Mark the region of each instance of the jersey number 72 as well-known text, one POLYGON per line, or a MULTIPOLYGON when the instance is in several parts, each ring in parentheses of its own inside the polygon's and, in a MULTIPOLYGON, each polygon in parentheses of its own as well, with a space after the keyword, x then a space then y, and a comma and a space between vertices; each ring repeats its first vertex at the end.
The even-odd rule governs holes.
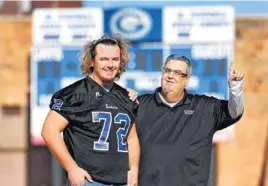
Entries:
POLYGON ((92 123, 104 121, 103 127, 100 136, 98 140, 94 142, 94 148, 95 150, 108 151, 109 149, 109 142, 107 142, 108 137, 109 135, 112 122, 112 119, 114 124, 120 124, 124 123, 124 126, 118 129, 116 133, 117 137, 117 150, 120 152, 128 152, 126 143, 123 141, 123 137, 126 137, 127 134, 131 123, 131 121, 128 115, 124 113, 119 113, 113 118, 111 113, 109 112, 92 112, 92 123))

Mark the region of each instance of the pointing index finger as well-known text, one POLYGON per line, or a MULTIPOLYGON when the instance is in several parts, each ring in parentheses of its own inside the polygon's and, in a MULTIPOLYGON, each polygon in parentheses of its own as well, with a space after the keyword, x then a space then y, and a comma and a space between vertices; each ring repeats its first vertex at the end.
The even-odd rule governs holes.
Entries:
POLYGON ((230 62, 230 66, 232 67, 236 64, 235 63, 232 59, 230 62))

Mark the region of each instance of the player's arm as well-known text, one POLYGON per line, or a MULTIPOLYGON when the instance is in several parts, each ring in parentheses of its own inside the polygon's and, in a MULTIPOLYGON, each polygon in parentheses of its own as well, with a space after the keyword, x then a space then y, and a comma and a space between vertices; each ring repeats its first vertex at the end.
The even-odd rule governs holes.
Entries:
POLYGON ((136 186, 138 181, 139 160, 140 158, 140 147, 138 138, 136 130, 136 126, 137 125, 133 124, 129 132, 127 139, 129 156, 129 167, 130 169, 128 173, 128 185, 132 186, 136 186))
POLYGON ((68 179, 72 185, 82 185, 85 181, 85 177, 88 181, 92 181, 91 177, 89 176, 87 172, 78 166, 74 160, 69 152, 65 143, 60 133, 66 128, 68 124, 70 125, 69 121, 75 120, 75 114, 73 108, 74 107, 65 100, 68 99, 75 99, 68 95, 67 98, 59 92, 52 97, 50 105, 50 110, 44 123, 41 133, 48 147, 51 152, 57 159, 68 174, 68 179))
POLYGON ((69 152, 61 135, 61 132, 65 129, 68 124, 68 121, 62 116, 55 111, 51 110, 48 114, 43 126, 42 131, 42 136, 51 152, 58 160, 63 167, 67 172, 77 167, 76 163, 71 156, 69 152))

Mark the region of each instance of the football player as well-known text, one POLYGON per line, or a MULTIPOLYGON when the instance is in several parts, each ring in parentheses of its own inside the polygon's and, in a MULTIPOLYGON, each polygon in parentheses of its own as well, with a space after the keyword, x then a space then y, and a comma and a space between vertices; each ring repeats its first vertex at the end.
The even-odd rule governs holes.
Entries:
MULTIPOLYGON (((129 60, 128 47, 128 43, 116 36, 103 36, 101 39, 90 42, 84 47, 84 51, 81 57, 82 61, 81 70, 86 77, 60 90, 53 95, 50 105, 50 110, 44 123, 42 130, 42 135, 48 147, 52 153, 58 160, 67 173, 68 177, 68 181, 67 185, 77 186, 86 185, 94 186, 95 185, 113 185, 122 186, 127 184, 133 186, 137 185, 139 154, 139 145, 134 120, 136 116, 137 103, 129 99, 129 92, 114 82, 125 70, 129 60), (63 132, 63 139, 60 133, 63 132)), ((132 91, 130 96, 135 100, 135 92, 132 91)))

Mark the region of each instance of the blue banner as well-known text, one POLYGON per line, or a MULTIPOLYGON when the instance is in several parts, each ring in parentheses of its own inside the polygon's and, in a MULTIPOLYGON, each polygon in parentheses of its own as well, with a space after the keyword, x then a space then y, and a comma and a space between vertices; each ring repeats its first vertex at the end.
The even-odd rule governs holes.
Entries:
POLYGON ((162 40, 162 9, 131 8, 122 8, 118 9, 117 8, 113 9, 109 9, 104 11, 104 32, 107 34, 118 34, 122 35, 124 39, 137 42, 152 41, 156 42, 162 40))

